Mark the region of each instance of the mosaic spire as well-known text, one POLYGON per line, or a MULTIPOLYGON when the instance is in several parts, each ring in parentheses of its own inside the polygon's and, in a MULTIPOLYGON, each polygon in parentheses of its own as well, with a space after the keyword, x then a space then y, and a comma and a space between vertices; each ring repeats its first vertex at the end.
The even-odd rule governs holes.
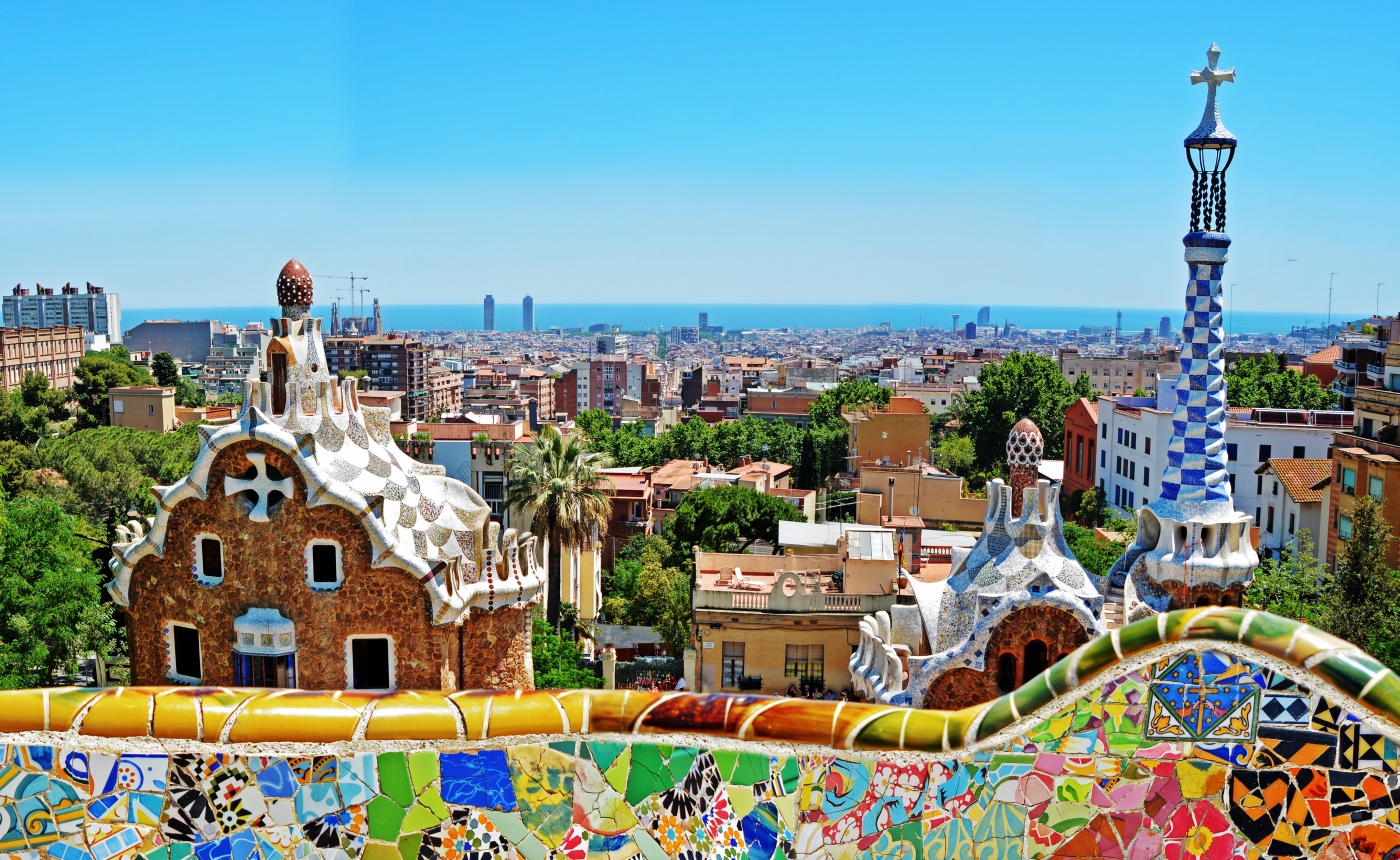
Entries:
POLYGON ((1237 138, 1222 125, 1217 98, 1217 86, 1234 80, 1234 69, 1218 70, 1219 50, 1214 43, 1207 53, 1207 66, 1191 75, 1192 83, 1208 84, 1207 105, 1200 125, 1184 142, 1193 173, 1191 231, 1183 239, 1189 274, 1182 331, 1183 343, 1173 416, 1173 430, 1160 496, 1151 506, 1159 514, 1178 519, 1234 510, 1225 459, 1226 401, 1223 352, 1224 342, 1221 279, 1231 240, 1225 232, 1225 173, 1233 159, 1237 138))
POLYGON ((1238 141, 1219 118, 1218 85, 1234 81, 1234 69, 1218 69, 1219 49, 1212 43, 1204 70, 1192 72, 1191 82, 1208 84, 1207 103, 1201 124, 1183 143, 1193 175, 1189 232, 1183 239, 1188 275, 1180 370, 1176 383, 1171 436, 1159 498, 1139 510, 1137 538, 1109 572, 1110 581, 1124 585, 1124 617, 1135 621, 1156 612, 1200 604, 1238 605, 1259 561, 1247 535, 1251 517, 1234 509, 1228 472, 1225 438, 1227 424, 1221 279, 1231 241, 1225 230, 1225 174, 1233 160, 1238 141))

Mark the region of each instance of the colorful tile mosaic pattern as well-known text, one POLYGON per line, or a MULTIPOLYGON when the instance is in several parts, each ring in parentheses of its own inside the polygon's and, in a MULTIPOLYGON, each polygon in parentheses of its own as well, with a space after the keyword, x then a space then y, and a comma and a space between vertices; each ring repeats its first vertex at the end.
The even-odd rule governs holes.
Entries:
MULTIPOLYGON (((1144 658, 1105 660, 1095 686, 1066 688, 1070 705, 1018 718, 1013 697, 955 714, 753 697, 604 693, 330 694, 164 689, 21 691, 0 696, 0 858, 79 860, 399 860, 703 858, 987 858, 1110 857, 1122 860, 1283 857, 1368 859, 1400 856, 1400 725, 1345 708, 1346 693, 1319 671, 1335 644, 1294 623, 1282 648, 1313 669, 1288 668, 1253 649, 1213 644, 1283 620, 1235 611, 1206 624, 1201 611, 1152 620, 1162 630, 1200 641, 1187 648, 1132 647, 1138 624, 1084 647, 1068 661, 1087 670, 1097 644, 1144 658), (905 728, 905 747, 972 746, 942 755, 892 750, 868 729, 894 717, 905 728), (998 707, 1012 708, 1011 733, 978 743, 1000 721, 998 707), (443 699, 459 713, 450 733, 433 708, 443 699), (937 724, 955 734, 936 739, 907 733, 937 724), (702 731, 729 738, 697 744, 702 731), (489 740, 529 734, 520 744, 489 740)), ((1344 643, 1337 654, 1362 672, 1364 657, 1344 643)), ((1368 693, 1395 680, 1381 671, 1364 683, 1368 693)))

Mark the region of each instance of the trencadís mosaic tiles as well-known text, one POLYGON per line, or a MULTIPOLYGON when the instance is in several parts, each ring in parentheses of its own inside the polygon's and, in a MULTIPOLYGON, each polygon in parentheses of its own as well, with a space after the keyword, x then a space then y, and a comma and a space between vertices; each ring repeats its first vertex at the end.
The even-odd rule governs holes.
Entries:
MULTIPOLYGON (((1346 703, 1348 695, 1316 675, 1320 649, 1304 671, 1237 644, 1216 644, 1214 631, 1192 647, 1158 646, 1119 660, 1061 700, 1068 705, 1013 720, 998 736, 948 754, 853 748, 873 725, 895 717, 904 727, 958 726, 952 740, 904 739, 924 749, 978 736, 997 704, 951 714, 753 697, 640 695, 626 692, 549 694, 480 693, 451 698, 460 715, 450 740, 438 737, 434 693, 357 699, 350 695, 146 689, 0 694, 0 716, 7 728, 44 719, 52 731, 10 732, 0 765, 0 856, 68 860, 473 860, 477 858, 748 858, 988 858, 1109 857, 1124 860, 1279 857, 1375 860, 1400 856, 1400 755, 1393 724, 1346 703), (336 705, 358 714, 346 741, 314 741, 317 725, 339 733, 336 705), (780 743, 764 718, 780 712, 801 743, 780 743), (371 739, 416 725, 435 740, 371 739), (178 705, 196 701, 193 726, 179 722, 178 705), (729 736, 642 734, 688 729, 729 736), (233 741, 245 720, 253 744, 233 741), (38 694, 43 713, 19 707, 38 694), (809 743, 826 732, 835 742, 809 743)), ((1373 690, 1388 677, 1370 670, 1373 690)))

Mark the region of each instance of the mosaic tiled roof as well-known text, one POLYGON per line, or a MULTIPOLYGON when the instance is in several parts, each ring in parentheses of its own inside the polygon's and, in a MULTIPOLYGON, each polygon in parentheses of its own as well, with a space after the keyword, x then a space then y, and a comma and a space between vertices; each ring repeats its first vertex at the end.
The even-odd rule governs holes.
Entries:
POLYGON ((391 439, 388 409, 360 406, 354 379, 332 384, 324 362, 319 319, 272 320, 274 335, 267 349, 284 351, 288 367, 283 410, 274 414, 271 385, 251 375, 244 383, 244 409, 236 423, 217 428, 201 426, 204 441, 189 475, 172 486, 154 488, 160 502, 147 534, 138 523, 113 549, 111 594, 119 605, 126 605, 129 580, 139 559, 148 554, 162 555, 169 518, 181 500, 205 498, 226 488, 209 485, 210 470, 218 453, 234 443, 253 440, 280 451, 295 461, 309 490, 308 506, 336 504, 360 517, 370 540, 374 567, 395 566, 421 581, 431 596, 434 623, 453 623, 472 609, 488 610, 535 599, 542 581, 534 566, 534 542, 523 535, 513 552, 526 551, 524 560, 506 559, 504 577, 483 576, 482 571, 496 568, 496 559, 487 559, 484 532, 491 509, 468 485, 446 476, 442 467, 421 464, 404 454, 391 439))

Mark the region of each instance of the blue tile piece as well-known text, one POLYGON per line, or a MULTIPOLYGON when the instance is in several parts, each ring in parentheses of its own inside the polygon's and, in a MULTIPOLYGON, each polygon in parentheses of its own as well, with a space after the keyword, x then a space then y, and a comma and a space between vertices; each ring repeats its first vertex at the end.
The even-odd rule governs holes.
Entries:
POLYGON ((197 860, 233 860, 231 838, 222 838, 216 841, 196 844, 194 849, 197 860))
POLYGON ((483 750, 475 753, 448 753, 440 755, 441 791, 444 800, 450 804, 481 807, 509 811, 518 809, 504 750, 483 750))
POLYGON ((278 759, 275 764, 265 767, 257 773, 256 778, 263 797, 274 798, 289 798, 295 796, 298 786, 298 782, 290 767, 285 760, 278 759))

